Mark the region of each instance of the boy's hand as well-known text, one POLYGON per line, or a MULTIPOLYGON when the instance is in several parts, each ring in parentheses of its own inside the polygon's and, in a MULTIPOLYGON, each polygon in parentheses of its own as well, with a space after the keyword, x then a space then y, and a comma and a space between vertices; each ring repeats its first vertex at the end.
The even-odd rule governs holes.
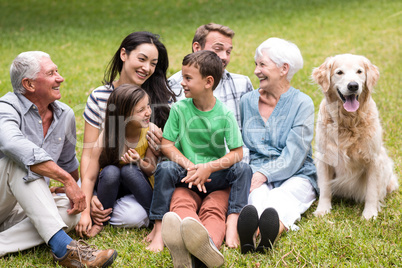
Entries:
POLYGON ((198 164, 194 166, 189 168, 186 177, 182 179, 182 182, 187 183, 189 183, 189 188, 192 188, 193 185, 196 185, 199 191, 202 192, 207 193, 206 186, 205 188, 205 183, 211 181, 210 177, 211 173, 209 166, 206 164, 198 164))
POLYGON ((195 176, 196 170, 193 165, 192 167, 187 168, 187 173, 186 177, 185 177, 180 181, 184 183, 189 183, 189 188, 191 188, 193 183, 193 181, 191 179, 194 174, 195 176))
POLYGON ((140 156, 136 150, 132 148, 130 148, 121 158, 122 161, 128 164, 129 163, 133 163, 135 164, 139 162, 140 160, 140 156))

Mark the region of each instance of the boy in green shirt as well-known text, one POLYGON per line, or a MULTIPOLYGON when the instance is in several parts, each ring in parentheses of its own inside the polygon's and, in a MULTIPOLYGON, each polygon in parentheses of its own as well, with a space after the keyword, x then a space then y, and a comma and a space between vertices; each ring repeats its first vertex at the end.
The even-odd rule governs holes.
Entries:
POLYGON ((201 51, 187 55, 183 60, 183 65, 182 69, 183 79, 182 85, 186 99, 173 104, 169 117, 164 129, 162 144, 162 153, 171 160, 160 163, 155 174, 155 182, 153 198, 150 211, 150 219, 155 221, 154 229, 150 236, 152 242, 148 248, 154 251, 163 250, 163 241, 170 250, 173 260, 174 266, 192 267, 193 255, 209 267, 222 265, 224 261, 223 256, 217 248, 221 246, 225 233, 225 217, 228 212, 228 229, 231 235, 237 235, 235 226, 240 211, 247 203, 252 173, 250 167, 241 161, 243 156, 242 147, 243 143, 240 131, 233 113, 224 105, 214 97, 213 92, 221 79, 223 70, 221 60, 213 51, 201 51), (225 143, 230 151, 226 153, 225 143))

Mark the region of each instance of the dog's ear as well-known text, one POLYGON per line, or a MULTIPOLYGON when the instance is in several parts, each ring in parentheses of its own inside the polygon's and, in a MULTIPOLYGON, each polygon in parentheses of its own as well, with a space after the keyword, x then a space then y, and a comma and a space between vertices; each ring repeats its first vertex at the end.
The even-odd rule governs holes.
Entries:
POLYGON ((330 78, 331 70, 333 62, 333 57, 328 57, 322 65, 314 69, 312 73, 312 77, 315 82, 320 85, 323 91, 327 92, 330 86, 330 78))
POLYGON ((373 65, 368 59, 364 57, 363 62, 365 68, 366 76, 366 87, 367 87, 369 91, 373 91, 374 87, 376 84, 379 78, 379 71, 377 67, 378 66, 373 65))

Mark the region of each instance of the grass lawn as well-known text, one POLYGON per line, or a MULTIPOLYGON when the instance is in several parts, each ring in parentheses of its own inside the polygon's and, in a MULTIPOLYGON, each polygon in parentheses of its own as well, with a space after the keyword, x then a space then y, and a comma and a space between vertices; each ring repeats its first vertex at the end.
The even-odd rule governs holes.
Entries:
MULTIPOLYGON (((73 108, 76 113, 78 141, 77 146, 78 158, 81 154, 84 121, 82 115, 88 94, 102 83, 104 69, 123 38, 132 31, 146 30, 160 34, 168 50, 170 63, 168 76, 180 70, 182 57, 191 52, 191 43, 195 30, 199 25, 211 22, 227 25, 235 31, 234 48, 228 70, 249 76, 255 88, 259 85, 254 73, 254 53, 257 46, 266 39, 274 36, 290 40, 299 46, 304 58, 304 68, 296 74, 291 84, 311 96, 317 108, 323 96, 317 85, 312 83, 310 77, 313 68, 318 66, 329 56, 342 53, 363 54, 379 67, 381 75, 373 97, 379 109, 384 131, 384 143, 395 164, 395 171, 400 179, 402 175, 402 136, 400 131, 402 123, 402 101, 401 86, 402 60, 400 47, 402 32, 402 2, 398 0, 369 0, 365 1, 347 0, 332 1, 318 0, 250 0, 246 1, 234 0, 200 0, 106 1, 98 0, 78 1, 22 0, 14 1, 0 0, 0 96, 12 90, 9 77, 9 67, 13 59, 21 52, 31 50, 41 50, 49 53, 65 80, 62 86, 62 100, 73 108)), ((341 199, 334 199, 332 213, 322 219, 312 216, 316 203, 304 214, 299 224, 301 230, 284 234, 275 245, 274 250, 266 255, 255 254, 241 255, 238 250, 229 249, 223 246, 221 250, 226 260, 225 267, 316 267, 402 267, 401 217, 402 196, 400 190, 386 197, 383 208, 376 220, 365 221, 361 216, 364 205, 341 199)), ((156 255, 145 250, 146 244, 142 241, 150 229, 119 229, 107 227, 100 235, 88 241, 102 248, 108 247, 117 248, 119 255, 113 267, 173 267, 167 249, 156 255)), ((44 245, 23 252, 8 255, 0 259, 0 267, 54 267, 49 248, 44 245)), ((69 233, 76 239, 75 233, 69 233)))

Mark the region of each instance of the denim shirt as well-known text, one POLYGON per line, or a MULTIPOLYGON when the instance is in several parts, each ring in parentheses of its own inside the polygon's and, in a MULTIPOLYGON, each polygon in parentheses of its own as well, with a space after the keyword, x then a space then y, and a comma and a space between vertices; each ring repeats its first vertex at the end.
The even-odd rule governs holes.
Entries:
POLYGON ((30 170, 30 166, 51 160, 55 162, 63 169, 69 173, 77 169, 79 164, 77 159, 75 150, 76 138, 76 128, 74 112, 66 104, 56 101, 51 104, 53 111, 53 120, 44 138, 42 121, 36 106, 23 95, 10 92, 0 98, 0 158, 8 157, 24 168, 28 171, 28 175, 22 179, 26 181, 30 181, 43 177, 30 170))
POLYGON ((267 177, 267 183, 272 183, 274 187, 279 187, 283 182, 292 177, 296 176, 308 179, 318 194, 318 189, 316 179, 316 169, 312 157, 312 149, 311 144, 314 132, 314 105, 310 97, 291 86, 286 93, 282 94, 277 104, 266 123, 262 118, 259 112, 259 98, 260 96, 259 89, 246 94, 241 99, 240 107, 241 115, 243 140, 245 144, 250 150, 250 166, 254 173, 259 172, 263 174, 267 177))

